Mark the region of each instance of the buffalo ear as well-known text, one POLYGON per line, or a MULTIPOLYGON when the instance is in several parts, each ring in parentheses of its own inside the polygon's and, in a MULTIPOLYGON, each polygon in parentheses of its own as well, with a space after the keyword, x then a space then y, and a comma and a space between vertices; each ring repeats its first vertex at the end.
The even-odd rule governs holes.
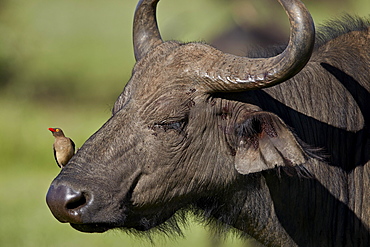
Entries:
POLYGON ((243 120, 236 124, 235 129, 236 140, 235 167, 240 174, 248 174, 270 169, 281 166, 289 166, 291 167, 303 164, 307 161, 307 156, 304 150, 286 124, 277 116, 273 114, 265 112, 257 112, 244 115, 243 120))

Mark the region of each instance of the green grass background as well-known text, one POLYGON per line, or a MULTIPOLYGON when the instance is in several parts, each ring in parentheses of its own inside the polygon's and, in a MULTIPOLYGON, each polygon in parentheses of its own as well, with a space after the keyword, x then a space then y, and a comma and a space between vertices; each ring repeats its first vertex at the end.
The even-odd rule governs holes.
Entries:
MULTIPOLYGON (((59 223, 51 214, 45 202, 45 197, 49 184, 59 171, 54 161, 51 147, 53 139, 47 127, 61 127, 79 146, 108 119, 112 105, 124 86, 130 75, 134 62, 131 40, 131 26, 136 0, 113 0, 109 1, 87 0, 74 1, 70 0, 0 0, 0 246, 90 246, 153 246, 147 239, 128 235, 117 231, 100 234, 86 234, 75 231, 66 224, 59 223)), ((200 40, 209 40, 223 30, 233 25, 231 14, 233 5, 223 0, 161 0, 159 7, 159 24, 164 39, 177 39, 185 41, 200 40)), ((328 1, 306 2, 316 22, 330 18, 345 11, 363 16, 368 15, 370 8, 368 0, 358 0, 347 3, 328 1)), ((155 238, 154 246, 215 246, 210 240, 210 233, 205 227, 194 221, 184 230, 185 238, 155 238)), ((279 11, 279 6, 272 1, 252 0, 252 4, 258 7, 256 23, 263 22, 271 13, 273 4, 279 11)), ((230 235, 220 246, 251 246, 230 235)))

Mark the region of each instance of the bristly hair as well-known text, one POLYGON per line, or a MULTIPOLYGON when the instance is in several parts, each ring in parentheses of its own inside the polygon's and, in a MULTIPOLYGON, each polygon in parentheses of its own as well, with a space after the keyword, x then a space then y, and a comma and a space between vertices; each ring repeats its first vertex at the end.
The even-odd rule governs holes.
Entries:
POLYGON ((141 231, 129 228, 119 228, 111 230, 113 231, 122 231, 134 237, 139 237, 141 241, 148 241, 153 246, 163 241, 176 241, 177 237, 184 238, 183 229, 189 228, 189 222, 195 222, 201 224, 207 228, 210 232, 209 237, 210 240, 220 241, 224 241, 227 237, 231 235, 244 240, 252 237, 240 231, 225 223, 223 223, 212 217, 209 211, 216 210, 216 205, 205 211, 194 205, 190 205, 178 211, 169 219, 160 225, 145 231, 141 231))
POLYGON ((189 222, 195 222, 200 224, 207 228, 209 232, 209 241, 224 241, 229 235, 245 240, 251 238, 249 235, 231 226, 238 217, 240 208, 235 207, 229 212, 230 214, 221 216, 221 221, 213 217, 212 215, 214 211, 218 211, 220 206, 215 198, 211 197, 209 198, 204 198, 201 204, 206 204, 208 205, 206 209, 201 209, 194 204, 191 204, 186 207, 179 210, 169 219, 157 226, 145 231, 141 231, 130 228, 118 228, 111 231, 122 231, 134 237, 139 237, 141 241, 148 241, 153 246, 162 241, 176 241, 177 236, 181 238, 185 237, 182 230, 189 228, 189 222))
POLYGON ((316 46, 319 47, 323 45, 330 40, 334 39, 342 35, 352 31, 361 31, 366 29, 370 27, 370 18, 362 18, 357 16, 353 16, 345 13, 342 17, 333 19, 327 21, 323 24, 318 27, 316 38, 316 46))
MULTIPOLYGON (((117 230, 122 231, 126 233, 135 237, 140 237, 140 240, 143 240, 143 238, 148 241, 154 246, 158 239, 166 240, 166 238, 171 239, 176 239, 176 237, 184 237, 182 230, 183 228, 187 228, 188 224, 189 208, 183 208, 185 209, 178 210, 171 218, 167 220, 163 223, 146 231, 142 231, 131 228, 117 228, 112 231, 117 230)), ((143 219, 142 222, 146 222, 143 219)))

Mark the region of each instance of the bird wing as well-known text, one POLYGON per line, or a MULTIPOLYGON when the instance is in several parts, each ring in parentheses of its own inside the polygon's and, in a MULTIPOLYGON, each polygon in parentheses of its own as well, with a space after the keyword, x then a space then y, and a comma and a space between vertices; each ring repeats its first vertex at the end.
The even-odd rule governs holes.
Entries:
POLYGON ((73 153, 75 153, 75 144, 72 139, 69 138, 71 142, 73 149, 73 153))
POLYGON ((57 159, 56 152, 54 144, 53 145, 53 151, 55 160, 58 166, 61 168, 61 166, 58 161, 57 159))

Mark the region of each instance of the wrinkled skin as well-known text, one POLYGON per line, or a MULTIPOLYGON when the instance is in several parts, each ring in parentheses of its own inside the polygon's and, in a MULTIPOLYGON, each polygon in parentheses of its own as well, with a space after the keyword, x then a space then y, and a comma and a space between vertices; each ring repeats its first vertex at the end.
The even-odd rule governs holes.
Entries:
POLYGON ((168 42, 158 45, 136 63, 130 80, 114 105, 112 116, 94 135, 90 137, 52 183, 47 199, 53 213, 58 220, 69 223, 78 230, 89 232, 101 232, 114 228, 132 228, 143 231, 160 225, 172 217, 180 209, 190 207, 202 210, 206 216, 245 232, 266 245, 277 246, 369 246, 370 208, 369 117, 370 76, 368 72, 369 54, 369 28, 358 27, 355 31, 333 37, 332 41, 318 42, 310 61, 300 73, 285 83, 263 90, 233 93, 211 93, 207 90, 211 81, 198 76, 200 69, 207 65, 208 56, 222 56, 218 50, 204 44, 168 42), (75 198, 68 202, 64 197, 75 198), (355 59, 347 54, 357 54, 355 59))

